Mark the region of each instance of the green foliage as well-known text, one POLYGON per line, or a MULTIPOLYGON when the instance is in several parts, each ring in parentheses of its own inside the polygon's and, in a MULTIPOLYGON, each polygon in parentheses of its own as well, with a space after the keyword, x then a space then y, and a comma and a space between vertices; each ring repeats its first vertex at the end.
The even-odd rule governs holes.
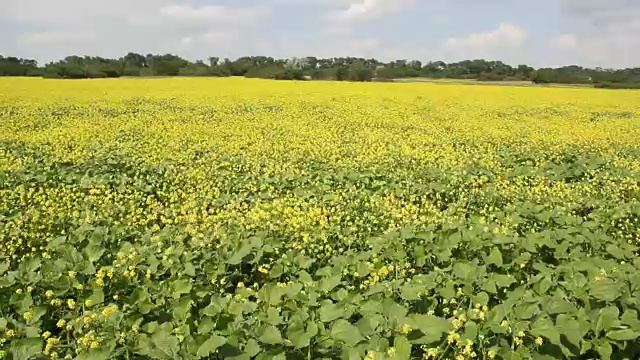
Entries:
MULTIPOLYGON (((310 136, 306 122, 295 120, 300 141, 289 145, 291 131, 281 123, 298 117, 300 108, 287 111, 285 104, 253 103, 221 108, 156 99, 129 99, 121 104, 47 105, 24 109, 10 104, 0 110, 4 126, 16 139, 0 141, 2 155, 0 217, 4 242, 0 250, 0 349, 13 359, 30 359, 43 355, 85 359, 312 358, 450 359, 455 358, 634 358, 638 355, 640 296, 638 152, 634 147, 596 148, 581 143, 551 147, 485 138, 480 140, 443 130, 443 141, 416 142, 421 154, 431 148, 442 158, 462 150, 457 161, 419 161, 395 145, 423 131, 419 127, 407 128, 405 120, 364 126, 358 122, 314 124, 313 130, 332 139, 338 135, 342 153, 313 157, 313 147, 294 153, 310 136), (378 136, 384 155, 367 141, 362 146, 374 156, 351 160, 351 146, 362 130, 378 136), (217 133, 223 140, 210 147, 202 118, 220 128, 230 122, 240 130, 217 133), (111 135, 109 147, 85 134, 87 113, 97 118, 98 131, 111 135), (280 135, 283 139, 269 152, 251 148, 280 135), (269 117, 273 122, 246 124, 247 115, 269 117), (256 134, 246 142, 240 135, 248 129, 256 134), (239 141, 222 151, 223 141, 239 141), (59 135, 65 125, 74 136, 59 135), (50 136, 63 143, 57 151, 50 136), (273 155, 283 146, 292 152, 273 155), (167 140, 166 128, 174 131, 167 140)), ((598 111, 598 121, 619 122, 629 130, 634 112, 598 111)), ((522 117, 558 116, 549 110, 515 108, 502 126, 522 117)), ((332 119, 331 103, 309 105, 304 98, 305 112, 332 119)), ((580 116, 583 127, 601 125, 591 120, 591 107, 580 116)), ((365 112, 361 120, 369 124, 374 114, 365 112)), ((411 105, 410 114, 418 113, 420 106, 411 105)), ((483 108, 480 114, 482 122, 489 112, 483 108)))

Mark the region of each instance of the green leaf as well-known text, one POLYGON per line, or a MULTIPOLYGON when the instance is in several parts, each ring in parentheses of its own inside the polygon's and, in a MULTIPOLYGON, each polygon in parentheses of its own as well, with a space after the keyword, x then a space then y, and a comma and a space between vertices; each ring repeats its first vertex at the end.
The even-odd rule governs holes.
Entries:
POLYGON ((562 314, 557 317, 556 321, 556 325, 559 332, 565 336, 569 341, 577 347, 580 348, 580 343, 582 339, 582 335, 579 324, 576 319, 564 314, 562 314))
POLYGON ((273 345, 282 343, 283 341, 280 331, 276 327, 272 325, 268 325, 263 328, 259 337, 258 340, 263 343, 273 345))
POLYGON ((594 280, 588 294, 599 300, 611 302, 618 298, 621 294, 620 289, 620 285, 609 279, 603 279, 605 280, 595 281, 594 280))
POLYGON ((250 254, 253 247, 249 244, 245 244, 239 249, 235 252, 233 254, 226 262, 228 264, 233 265, 237 265, 241 263, 243 258, 250 254))
POLYGON ((161 330, 154 333, 151 337, 151 341, 157 351, 153 352, 158 355, 158 357, 162 359, 172 360, 178 358, 179 342, 177 338, 162 330, 161 330))
POLYGON ((518 319, 529 319, 538 314, 539 312, 539 307, 537 303, 523 303, 515 307, 514 311, 518 319))
POLYGON ((173 309, 173 315, 174 319, 181 321, 185 321, 188 317, 189 312, 191 308, 192 302, 191 298, 187 297, 183 297, 174 304, 173 309))
POLYGON ((0 331, 4 331, 6 328, 7 324, 7 320, 3 318, 0 318, 0 331))
POLYGON ((190 263, 186 263, 184 273, 189 276, 191 277, 195 277, 196 273, 195 267, 190 263))
POLYGON ((550 319, 546 318, 540 318, 531 324, 531 333, 535 336, 539 336, 547 338, 552 344, 561 346, 560 333, 556 327, 550 319))
POLYGON ((352 325, 347 321, 343 319, 340 319, 333 323, 330 332, 331 336, 334 340, 344 342, 348 346, 354 346, 360 342, 364 339, 360 332, 356 327, 352 325))
POLYGON ((321 322, 330 322, 343 316, 345 312, 343 307, 333 303, 327 303, 322 306, 319 310, 319 314, 321 322))
POLYGON ((425 286, 423 285, 409 284, 405 284, 400 287, 400 292, 401 296, 404 300, 411 301, 419 300, 421 298, 421 294, 425 291, 425 286))
POLYGON ((508 287, 517 281, 510 275, 494 274, 493 279, 496 285, 501 288, 508 287))
POLYGON ((548 300, 546 307, 549 314, 575 313, 577 311, 576 306, 566 300, 561 298, 557 296, 555 296, 548 300))
POLYGON ((482 292, 475 296, 474 295, 473 301, 475 304, 479 304, 485 306, 487 306, 489 302, 490 298, 488 294, 484 292, 482 292))
POLYGON ((632 330, 636 331, 640 331, 640 321, 638 318, 638 314, 636 310, 627 309, 623 314, 621 318, 622 323, 623 323, 630 326, 632 330))
POLYGON ((190 292, 192 287, 188 279, 181 279, 179 280, 175 280, 172 284, 172 288, 173 290, 172 295, 174 299, 178 299, 180 298, 182 294, 186 294, 190 292))
POLYGON ((431 315, 423 314, 412 314, 409 318, 411 323, 409 324, 412 328, 420 330, 424 335, 423 340, 429 343, 438 341, 449 331, 453 329, 452 323, 446 319, 431 315))
POLYGON ((408 309, 402 305, 399 304, 390 299, 386 299, 383 303, 383 314, 392 322, 396 323, 406 316, 408 309))
POLYGON ((630 329, 625 329, 623 330, 616 330, 610 331, 606 333, 606 337, 613 340, 621 341, 636 340, 639 336, 640 338, 640 333, 638 333, 630 329))
POLYGON ((104 294, 103 290, 99 287, 95 287, 93 290, 92 295, 87 300, 91 300, 92 306, 95 306, 103 303, 104 301, 104 294))
POLYGON ((596 349, 602 360, 610 360, 612 355, 613 351, 611 344, 605 340, 606 341, 601 341, 596 345, 596 349))
POLYGON ((316 335, 318 331, 318 327, 314 323, 310 323, 307 327, 307 331, 304 331, 304 328, 301 323, 297 326, 291 326, 287 333, 287 337, 293 344, 294 348, 299 349, 306 347, 310 345, 310 340, 316 335))
POLYGON ((466 281, 469 281, 473 279, 473 275, 476 268, 476 266, 470 263, 458 262, 456 262, 453 267, 453 273, 459 278, 466 281))
POLYGON ((200 321, 198 325, 197 333, 203 335, 209 334, 214 328, 216 324, 210 317, 205 317, 200 320, 200 321))
POLYGON ((207 357, 228 341, 225 337, 217 335, 212 335, 199 347, 196 354, 198 358, 207 357))
POLYGON ((619 314, 619 309, 613 306, 609 306, 600 310, 596 324, 595 331, 598 336, 602 330, 606 331, 610 330, 615 327, 617 328, 620 324, 620 321, 618 320, 619 314))
POLYGON ((4 261, 0 262, 0 275, 4 275, 5 272, 7 272, 10 266, 8 261, 4 261))
POLYGON ((88 244, 84 250, 85 255, 86 255, 88 260, 92 263, 94 263, 99 260, 102 256, 104 254, 105 250, 100 244, 94 241, 93 241, 88 244))
POLYGON ((319 285, 319 289, 324 292, 328 292, 332 290, 341 283, 341 276, 331 276, 333 277, 324 278, 320 280, 319 285))
POLYGON ((28 338, 11 342, 11 352, 13 360, 27 360, 41 353, 42 349, 43 340, 39 338, 28 338))
POLYGON ((493 264, 497 266, 497 267, 501 267, 503 264, 503 260, 502 255, 498 247, 493 247, 489 255, 486 260, 487 265, 493 264))
POLYGON ((261 349, 260 345, 257 341, 253 339, 249 339, 246 344, 244 348, 244 353, 250 357, 250 358, 255 356, 260 353, 261 349))
POLYGON ((95 349, 80 353, 75 359, 76 360, 106 360, 110 358, 111 352, 109 349, 95 349))
POLYGON ((406 337, 402 336, 396 336, 394 340, 395 355, 395 359, 400 360, 409 360, 411 356, 412 345, 409 342, 406 337))
POLYGON ((45 315, 47 311, 46 307, 42 306, 40 306, 33 311, 33 316, 27 321, 27 325, 33 325, 37 323, 43 315, 45 315))

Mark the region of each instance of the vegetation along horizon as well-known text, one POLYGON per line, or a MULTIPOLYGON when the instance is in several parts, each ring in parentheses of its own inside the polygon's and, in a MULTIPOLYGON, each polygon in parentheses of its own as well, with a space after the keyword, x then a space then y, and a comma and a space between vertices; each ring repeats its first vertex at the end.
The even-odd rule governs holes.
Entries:
POLYGON ((640 233, 640 91, 490 86, 420 83, 283 82, 238 78, 113 79, 65 81, 28 78, 0 78, 0 359, 402 359, 635 359, 640 352, 640 233))

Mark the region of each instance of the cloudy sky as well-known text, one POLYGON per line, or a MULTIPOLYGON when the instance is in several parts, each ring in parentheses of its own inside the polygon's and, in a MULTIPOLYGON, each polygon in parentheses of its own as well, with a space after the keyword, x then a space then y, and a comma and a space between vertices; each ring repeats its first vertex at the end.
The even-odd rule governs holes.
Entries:
POLYGON ((264 55, 286 57, 314 55, 319 57, 348 56, 374 57, 382 60, 407 59, 450 61, 477 58, 501 60, 511 64, 524 63, 540 66, 554 66, 570 64, 607 67, 640 67, 640 0, 382 0, 0 0, 0 54, 34 58, 41 62, 56 60, 70 54, 116 57, 131 51, 142 53, 175 53, 193 60, 214 56, 235 58, 244 55, 264 55))

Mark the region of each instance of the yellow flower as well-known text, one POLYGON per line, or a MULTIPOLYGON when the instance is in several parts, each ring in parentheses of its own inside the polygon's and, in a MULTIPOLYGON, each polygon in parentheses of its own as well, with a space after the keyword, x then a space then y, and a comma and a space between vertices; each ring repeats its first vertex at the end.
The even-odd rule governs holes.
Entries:
POLYGON ((42 335, 43 338, 46 339, 50 337, 52 335, 51 332, 47 331, 45 331, 42 335))
POLYGON ((493 350, 489 350, 487 354, 488 358, 490 359, 494 359, 496 357, 497 353, 493 350))
POLYGON ((537 337, 535 340, 535 343, 539 346, 543 344, 543 339, 541 337, 537 337))
POLYGON ((62 328, 66 325, 66 321, 64 319, 60 319, 56 324, 56 327, 61 328, 62 328))
POLYGON ((410 325, 406 324, 404 324, 401 329, 402 333, 407 334, 411 332, 411 330, 412 330, 410 325))
POLYGON ((47 290, 45 293, 45 297, 48 298, 52 298, 54 296, 54 292, 51 290, 47 290))
POLYGON ((74 309, 76 304, 74 300, 73 299, 69 299, 68 298, 67 303, 68 308, 73 310, 74 309))

